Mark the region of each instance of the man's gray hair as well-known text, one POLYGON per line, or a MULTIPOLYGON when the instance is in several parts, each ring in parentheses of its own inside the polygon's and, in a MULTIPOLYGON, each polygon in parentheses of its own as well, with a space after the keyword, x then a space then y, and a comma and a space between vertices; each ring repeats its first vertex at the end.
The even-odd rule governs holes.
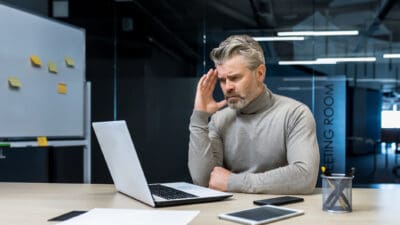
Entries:
POLYGON ((256 41, 251 37, 247 35, 232 35, 222 42, 220 44, 218 47, 213 49, 210 53, 210 58, 214 61, 215 65, 219 65, 223 64, 225 60, 232 58, 233 56, 240 55, 244 57, 247 63, 247 67, 251 70, 255 70, 260 64, 265 64, 265 60, 263 50, 257 41, 256 41))

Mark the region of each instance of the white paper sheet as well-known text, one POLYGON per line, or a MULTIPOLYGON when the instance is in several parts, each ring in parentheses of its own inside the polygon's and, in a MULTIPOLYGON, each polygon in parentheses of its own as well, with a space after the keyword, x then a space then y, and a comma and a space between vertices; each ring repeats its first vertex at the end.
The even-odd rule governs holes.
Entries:
POLYGON ((167 210, 152 210, 130 209, 97 208, 95 208, 81 215, 57 224, 58 225, 127 225, 185 225, 192 221, 194 217, 198 215, 199 211, 189 211, 167 210))

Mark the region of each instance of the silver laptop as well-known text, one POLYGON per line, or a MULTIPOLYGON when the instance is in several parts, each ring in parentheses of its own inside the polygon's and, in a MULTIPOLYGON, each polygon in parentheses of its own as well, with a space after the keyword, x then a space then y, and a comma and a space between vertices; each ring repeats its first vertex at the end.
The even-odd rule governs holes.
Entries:
POLYGON ((92 125, 99 143, 111 175, 117 190, 122 193, 132 197, 153 207, 214 201, 224 199, 232 196, 232 194, 218 191, 185 182, 179 182, 152 184, 148 185, 127 126, 125 121, 110 121, 108 122, 93 122, 92 125))

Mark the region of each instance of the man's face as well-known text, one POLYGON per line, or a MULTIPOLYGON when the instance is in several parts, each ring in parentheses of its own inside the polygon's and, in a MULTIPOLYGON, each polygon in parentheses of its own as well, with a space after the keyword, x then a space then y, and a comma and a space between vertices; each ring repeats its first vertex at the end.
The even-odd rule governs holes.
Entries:
POLYGON ((223 91, 229 107, 239 110, 246 106, 263 92, 263 82, 265 74, 265 66, 263 65, 258 66, 254 71, 250 70, 247 66, 245 59, 242 56, 238 55, 226 60, 225 60, 223 64, 217 66, 218 76, 220 83, 220 85, 223 91))

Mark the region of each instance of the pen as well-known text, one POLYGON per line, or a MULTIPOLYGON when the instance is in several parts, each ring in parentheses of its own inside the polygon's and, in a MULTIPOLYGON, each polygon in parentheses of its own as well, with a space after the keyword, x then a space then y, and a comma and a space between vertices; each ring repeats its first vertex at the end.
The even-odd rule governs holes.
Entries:
POLYGON ((329 208, 333 208, 336 202, 339 201, 340 204, 343 209, 349 208, 351 212, 351 206, 348 200, 344 194, 343 191, 345 189, 345 185, 343 185, 343 180, 341 180, 340 179, 339 184, 335 185, 335 189, 331 194, 329 197, 332 197, 326 201, 327 206, 330 201, 329 207, 328 205, 329 208))
POLYGON ((329 170, 328 170, 326 166, 322 165, 324 166, 321 166, 321 170, 322 174, 324 174, 326 176, 331 176, 331 174, 329 170))
POLYGON ((351 168, 346 175, 348 177, 353 177, 355 173, 355 167, 351 167, 351 168))

